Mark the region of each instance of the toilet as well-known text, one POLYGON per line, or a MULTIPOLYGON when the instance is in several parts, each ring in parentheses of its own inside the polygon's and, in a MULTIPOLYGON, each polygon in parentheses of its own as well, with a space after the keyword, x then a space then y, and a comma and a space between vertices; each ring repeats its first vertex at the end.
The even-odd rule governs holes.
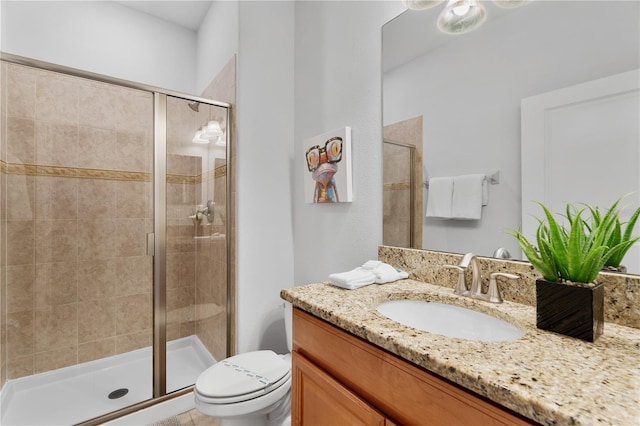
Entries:
POLYGON ((290 424, 291 389, 291 360, 292 340, 291 323, 292 307, 290 303, 285 303, 285 324, 287 343, 289 354, 279 355, 269 350, 254 351, 233 356, 218 362, 200 374, 196 381, 194 389, 195 405, 197 410, 206 415, 217 418, 220 422, 220 426, 233 425, 258 426, 260 425, 281 426, 290 424))

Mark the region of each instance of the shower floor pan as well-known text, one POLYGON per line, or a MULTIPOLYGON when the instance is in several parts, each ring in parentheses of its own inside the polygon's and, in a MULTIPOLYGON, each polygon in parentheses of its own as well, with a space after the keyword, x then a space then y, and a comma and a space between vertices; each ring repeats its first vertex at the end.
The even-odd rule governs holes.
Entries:
MULTIPOLYGON (((0 399, 1 425, 72 425, 152 398, 152 351, 150 347, 106 358, 31 376, 7 381, 3 389, 0 399)), ((215 360, 196 336, 187 336, 167 343, 167 392, 172 392, 194 384, 199 374, 213 364, 215 360)))

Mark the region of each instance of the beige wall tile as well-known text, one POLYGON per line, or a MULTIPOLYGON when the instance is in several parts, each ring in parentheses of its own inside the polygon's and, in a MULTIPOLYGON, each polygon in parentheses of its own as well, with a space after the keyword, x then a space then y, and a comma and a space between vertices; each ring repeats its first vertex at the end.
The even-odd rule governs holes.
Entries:
POLYGON ((64 367, 73 365, 77 363, 77 346, 64 347, 44 352, 40 352, 35 354, 35 372, 40 373, 53 370, 64 367))
POLYGON ((77 167, 78 145, 78 127, 74 124, 63 124, 47 122, 36 122, 36 156, 37 164, 42 165, 47 165, 73 167, 77 167))
MULTIPOLYGON (((171 206, 187 205, 188 206, 195 211, 196 198, 195 197, 195 184, 169 183, 167 186, 167 204, 171 206)), ((183 214, 174 210, 175 214, 170 217, 178 217, 182 218, 183 214)))
POLYGON ((7 343, 9 358, 29 355, 33 353, 34 349, 34 311, 27 311, 11 313, 7 314, 7 343))
POLYGON ((12 354, 7 363, 7 375, 8 379, 14 379, 26 376, 33 375, 35 370, 35 364, 34 360, 35 356, 32 354, 24 356, 14 356, 12 354))
POLYGON ((115 336, 115 299, 106 299, 104 300, 83 302, 78 304, 78 343, 84 343, 97 340, 100 340, 115 336))
POLYGON ((35 124, 34 120, 30 119, 7 117, 7 135, 6 144, 7 162, 25 164, 35 164, 35 124))
POLYGON ((188 322, 181 322, 180 325, 180 337, 187 337, 193 335, 195 335, 195 323, 194 321, 190 321, 188 322))
POLYGON ((151 133, 153 129, 153 95, 147 92, 139 91, 132 89, 127 89, 126 91, 122 91, 119 95, 118 107, 115 112, 116 116, 117 127, 119 131, 128 133, 144 131, 151 133))
POLYGON ((86 219, 78 220, 78 255, 79 259, 86 260, 100 258, 108 258, 115 256, 115 227, 114 220, 110 219, 103 219, 99 220, 88 218, 86 219))
POLYGON ((77 215, 78 191, 78 180, 73 178, 39 176, 36 179, 36 217, 40 220, 63 219, 69 220, 76 219, 77 215))
POLYGON ((73 77, 69 77, 51 73, 43 73, 37 77, 36 96, 36 119, 42 121, 71 124, 77 124, 79 107, 78 102, 78 88, 73 77))
POLYGON ((122 257, 114 259, 115 269, 115 295, 120 296, 148 293, 151 293, 153 286, 152 256, 133 256, 131 257, 122 257))
POLYGON ((78 218, 85 220, 94 220, 102 218, 114 218, 116 210, 116 194, 117 182, 109 180, 95 179, 80 179, 78 186, 78 218))
POLYGON ((35 177, 23 175, 5 175, 6 181, 6 215, 6 219, 11 220, 30 220, 35 219, 36 213, 36 188, 35 177))
MULTIPOLYGON (((0 304, 0 387, 4 386, 7 379, 7 362, 6 358, 7 350, 7 343, 6 318, 4 304, 0 304)), ((0 259, 0 294, 6 294, 5 265, 4 259, 0 259)), ((3 241, 3 237, 2 226, 0 226, 0 241, 3 241)), ((3 256, 0 253, 0 258, 3 256)))
POLYGON ((48 308, 35 310, 35 344, 36 352, 47 351, 55 349, 77 345, 78 328, 77 303, 66 305, 55 305, 48 308))
POLYGON ((79 112, 79 125, 112 130, 116 130, 117 120, 117 116, 116 112, 120 107, 120 97, 118 92, 111 90, 108 85, 90 84, 79 84, 79 97, 81 108, 79 112))
POLYGON ((35 230, 34 221, 29 220, 25 221, 7 221, 7 246, 12 249, 7 251, 7 265, 11 265, 30 264, 34 263, 35 239, 35 230))
POLYGON ((152 342, 152 328, 147 328, 147 329, 132 333, 126 334, 120 334, 116 336, 116 354, 124 353, 126 352, 145 347, 150 346, 152 342))
POLYGON ((77 265, 78 273, 78 301, 102 300, 115 297, 116 265, 114 259, 89 259, 85 261, 79 261, 77 265))
POLYGON ((78 279, 77 274, 77 262, 60 262, 58 263, 36 264, 36 296, 35 298, 36 308, 43 309, 53 305, 65 305, 77 302, 78 279))
POLYGON ((78 152, 78 159, 77 163, 79 167, 112 170, 114 170, 116 165, 114 155, 116 144, 116 134, 115 130, 109 130, 92 127, 80 126, 79 129, 78 152))
POLYGON ((151 172, 153 165, 153 142, 151 129, 146 132, 141 132, 139 128, 130 133, 118 132, 116 136, 114 156, 115 167, 119 170, 145 172, 151 172))
MULTIPOLYGON (((0 173, 0 222, 4 225, 6 225, 7 215, 7 175, 2 170, 0 173)), ((3 151, 2 146, 2 142, 0 142, 0 156, 2 155, 1 152, 3 151)), ((0 234, 0 238, 4 238, 4 234, 0 234)), ((3 255, 0 253, 0 257, 3 255)), ((0 259, 0 260, 4 260, 4 258, 0 259)))
MULTIPOLYGON (((185 176, 196 176, 200 174, 201 170, 202 158, 198 156, 189 156, 170 153, 167 156, 167 173, 185 176)), ((191 141, 195 133, 195 129, 193 130, 188 130, 188 137, 181 139, 191 141)))
POLYGON ((34 293, 35 271, 34 265, 16 265, 7 267, 6 284, 7 293, 6 306, 6 313, 26 311, 32 311, 34 306, 34 293))
POLYGON ((179 323, 191 321, 195 320, 195 289, 192 287, 180 287, 179 289, 167 291, 166 298, 167 321, 171 323, 179 323))
POLYGON ((166 286, 168 290, 173 290, 177 289, 180 285, 180 252, 167 252, 166 277, 166 286))
POLYGON ((6 86, 7 114, 14 117, 31 118, 35 118, 36 79, 39 73, 31 68, 18 65, 10 64, 7 68, 7 84, 6 86))
POLYGON ((189 287, 193 288, 195 286, 196 276, 196 257, 195 252, 187 252, 185 253, 180 253, 179 256, 180 261, 179 265, 180 271, 180 287, 189 287))
POLYGON ((150 184, 147 182, 125 181, 115 182, 116 192, 116 218, 150 218, 150 213, 152 209, 151 200, 150 184))
POLYGON ((115 250, 116 256, 144 256, 146 253, 146 234, 151 231, 148 220, 144 219, 115 219, 115 250))
POLYGON ((121 297, 116 298, 116 332, 118 335, 127 334, 152 328, 152 306, 150 294, 140 294, 121 297))
POLYGON ((36 224, 36 245, 35 250, 37 263, 64 262, 68 262, 75 261, 78 254, 78 233, 77 222, 74 220, 39 220, 35 222, 36 224))
POLYGON ((175 340, 181 337, 180 329, 180 325, 181 324, 177 323, 166 324, 166 335, 167 341, 170 341, 175 340))
POLYGON ((84 343, 78 345, 78 363, 87 362, 115 355, 115 337, 92 342, 84 343))

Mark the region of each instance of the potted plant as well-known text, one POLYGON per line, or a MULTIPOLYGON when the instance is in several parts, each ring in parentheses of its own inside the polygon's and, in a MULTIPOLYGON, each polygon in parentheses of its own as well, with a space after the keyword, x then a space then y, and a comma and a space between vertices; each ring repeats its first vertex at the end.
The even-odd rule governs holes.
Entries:
MULTIPOLYGON (((604 269, 613 272, 626 272, 626 268, 622 263, 623 258, 634 243, 640 240, 640 237, 633 237, 632 233, 637 221, 640 216, 640 207, 632 213, 628 222, 624 223, 621 222, 618 214, 615 214, 616 217, 613 231, 610 235, 606 245, 609 247, 618 247, 615 251, 612 249, 609 257, 604 266, 604 269)), ((590 211, 592 220, 595 226, 599 226, 603 217, 597 207, 587 206, 590 211)), ((619 200, 608 210, 610 211, 615 208, 620 200, 619 200)))
POLYGON ((602 334, 604 322, 604 284, 595 282, 597 275, 611 257, 620 252, 629 245, 630 238, 611 247, 619 221, 618 201, 603 215, 597 215, 590 222, 582 217, 585 210, 598 211, 588 207, 578 210, 568 203, 566 207, 566 226, 559 224, 545 205, 538 203, 544 211, 544 219, 540 219, 536 235, 537 248, 519 231, 512 232, 526 257, 543 278, 536 280, 536 311, 538 328, 593 342, 602 334))

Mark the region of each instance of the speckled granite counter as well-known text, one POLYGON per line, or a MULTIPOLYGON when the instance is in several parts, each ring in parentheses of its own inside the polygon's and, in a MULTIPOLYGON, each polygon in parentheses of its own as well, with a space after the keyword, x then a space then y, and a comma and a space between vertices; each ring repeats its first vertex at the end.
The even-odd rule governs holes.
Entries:
POLYGON ((403 280, 394 283, 368 286, 353 291, 341 289, 325 283, 313 284, 282 290, 281 297, 301 309, 308 312, 428 370, 448 379, 542 424, 585 425, 605 424, 612 425, 640 425, 640 330, 609 323, 605 324, 604 334, 593 344, 536 329, 535 323, 535 307, 509 302, 498 305, 454 295, 451 289, 411 280, 403 280), (503 342, 477 342, 441 336, 402 325, 378 313, 374 307, 378 302, 395 299, 428 300, 455 304, 490 314, 517 326, 526 333, 520 340, 503 342))

